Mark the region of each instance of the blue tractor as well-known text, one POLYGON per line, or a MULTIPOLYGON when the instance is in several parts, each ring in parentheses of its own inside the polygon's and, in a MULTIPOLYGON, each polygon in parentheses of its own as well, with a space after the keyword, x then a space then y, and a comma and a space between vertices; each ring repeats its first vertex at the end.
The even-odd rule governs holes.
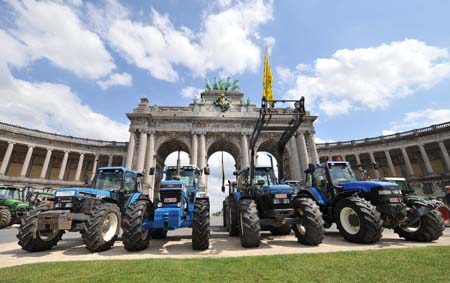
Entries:
POLYGON ((92 252, 100 252, 111 248, 118 237, 122 216, 131 204, 142 197, 142 173, 122 167, 100 167, 97 171, 91 187, 60 188, 56 190, 54 204, 39 206, 25 217, 22 222, 17 236, 19 245, 25 250, 32 252, 47 250, 56 245, 66 230, 71 232, 80 231, 87 249, 92 252))
POLYGON ((384 227, 393 229, 401 237, 411 241, 429 242, 436 240, 442 235, 445 228, 443 219, 437 209, 439 202, 411 195, 403 190, 395 183, 379 181, 358 181, 349 163, 344 161, 328 161, 318 165, 310 164, 306 171, 306 190, 300 193, 315 200, 322 211, 326 229, 330 227, 335 222, 338 229, 345 239, 351 242, 367 244, 378 242, 381 238, 384 227))
MULTIPOLYGON (((160 182, 158 197, 155 200, 156 208, 149 198, 142 198, 133 203, 125 214, 122 228, 124 232, 122 236, 125 249, 129 251, 139 251, 147 248, 151 238, 165 238, 168 230, 172 230, 184 227, 192 227, 192 248, 195 250, 205 250, 209 248, 210 227, 209 210, 210 212, 209 199, 206 193, 199 190, 199 176, 202 174, 209 174, 209 169, 205 167, 202 171, 194 165, 184 166, 180 166, 178 158, 178 166, 167 166, 165 173, 165 180, 160 182)), ((151 170, 151 175, 155 170, 151 170)))
POLYGON ((278 101, 272 100, 270 101, 263 99, 259 117, 250 140, 251 155, 250 166, 243 169, 237 173, 237 188, 230 187, 230 191, 224 203, 224 210, 226 218, 226 223, 230 236, 240 236, 241 246, 246 247, 257 247, 260 243, 260 230, 269 230, 274 235, 287 235, 293 229, 299 243, 310 245, 317 245, 321 243, 324 237, 324 232, 322 216, 318 206, 312 199, 300 194, 302 189, 296 192, 287 184, 281 184, 284 178, 283 171, 283 155, 285 146, 299 127, 306 112, 304 108, 304 97, 297 101, 285 100, 281 102, 294 102, 295 109, 281 111, 272 107, 278 101), (259 136, 262 131, 274 132, 282 132, 280 139, 277 144, 277 153, 279 157, 278 178, 275 177, 273 166, 255 166, 255 148, 259 136), (276 116, 288 115, 292 118, 288 125, 281 125, 276 116), (272 122, 279 123, 274 126, 272 122))

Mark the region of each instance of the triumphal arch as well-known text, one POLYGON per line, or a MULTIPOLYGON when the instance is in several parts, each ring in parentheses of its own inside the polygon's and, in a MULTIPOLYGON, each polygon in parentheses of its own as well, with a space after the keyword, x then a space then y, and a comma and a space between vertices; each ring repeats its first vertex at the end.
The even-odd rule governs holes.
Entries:
MULTIPOLYGON (((189 154, 190 163, 201 168, 207 167, 207 158, 217 151, 229 152, 235 161, 236 170, 249 166, 249 139, 259 115, 259 108, 247 98, 238 90, 207 89, 186 106, 165 106, 151 105, 151 100, 143 97, 133 112, 127 114, 130 121, 130 137, 127 151, 126 166, 137 170, 146 172, 144 182, 152 197, 162 174, 151 176, 147 173, 153 166, 162 170, 166 157, 179 149, 189 154)), ((303 178, 301 172, 306 168, 308 163, 318 163, 318 156, 314 139, 314 130, 313 123, 317 117, 311 115, 307 112, 304 121, 287 145, 283 156, 277 156, 276 146, 280 133, 263 132, 256 146, 256 150, 270 153, 279 161, 283 158, 284 169, 286 179, 298 179, 303 178)), ((200 189, 207 190, 207 176, 202 176, 200 180, 200 189)), ((290 116, 278 118, 280 125, 289 123, 290 116)), ((288 104, 285 109, 281 108, 277 111, 291 111, 288 104)))

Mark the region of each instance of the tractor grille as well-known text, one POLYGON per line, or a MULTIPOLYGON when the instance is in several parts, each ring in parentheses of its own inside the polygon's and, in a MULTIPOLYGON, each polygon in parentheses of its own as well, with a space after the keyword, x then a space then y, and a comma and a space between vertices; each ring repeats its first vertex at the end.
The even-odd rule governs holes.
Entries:
POLYGON ((164 203, 176 203, 181 202, 182 194, 182 190, 164 190, 160 191, 160 201, 164 203))
POLYGON ((292 194, 287 194, 287 198, 289 201, 289 203, 279 203, 277 204, 273 202, 274 199, 276 199, 275 196, 275 194, 272 194, 272 207, 274 209, 283 209, 292 208, 292 194))

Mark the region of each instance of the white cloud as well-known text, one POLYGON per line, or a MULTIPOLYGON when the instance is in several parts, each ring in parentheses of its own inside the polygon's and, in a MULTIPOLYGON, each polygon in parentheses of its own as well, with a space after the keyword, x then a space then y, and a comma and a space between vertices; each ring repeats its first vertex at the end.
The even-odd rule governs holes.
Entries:
POLYGON ((193 98, 199 96, 203 89, 197 88, 190 86, 182 89, 181 92, 182 96, 186 98, 193 98))
POLYGON ((97 82, 102 89, 105 90, 113 86, 131 86, 133 81, 132 76, 129 74, 124 72, 124 73, 119 74, 119 73, 112 74, 106 79, 101 81, 97 81, 97 82))
MULTIPOLYGON (((377 47, 351 50, 345 49, 336 51, 331 58, 318 58, 311 70, 297 67, 296 74, 296 81, 287 92, 286 97, 294 99, 304 95, 310 109, 316 110, 320 109, 326 114, 330 116, 348 112, 353 109, 385 109, 394 100, 408 96, 421 89, 429 89, 450 75, 450 56, 447 49, 431 46, 417 40, 408 39, 381 45, 377 47), (311 74, 306 74, 307 70, 311 74)), ((283 69, 279 69, 288 77, 289 72, 283 69)))
POLYGON ((88 106, 81 101, 77 95, 73 93, 67 85, 42 82, 32 82, 16 79, 11 75, 5 63, 0 60, 0 96, 2 99, 0 106, 0 121, 41 130, 88 138, 109 140, 128 141, 128 125, 112 120, 105 116, 95 112, 88 106))
MULTIPOLYGON (((81 77, 86 77, 92 79, 96 79, 108 75, 115 67, 112 56, 107 51, 98 35, 90 31, 85 28, 76 14, 71 7, 59 3, 43 1, 24 0, 22 1, 10 1, 9 4, 14 14, 14 25, 16 26, 8 31, 20 44, 19 48, 23 56, 28 58, 9 62, 17 66, 23 66, 24 62, 38 60, 44 58, 48 60, 58 67, 72 72, 81 77)), ((14 52, 9 49, 13 46, 7 46, 7 52, 14 52)), ((2 48, 4 38, 0 38, 2 43, 2 48)), ((73 4, 77 4, 76 0, 73 4)))
MULTIPOLYGON (((246 0, 227 5, 227 1, 218 2, 219 11, 212 11, 204 14, 199 32, 194 32, 184 26, 175 27, 168 16, 152 9, 150 24, 139 22, 120 15, 114 21, 108 12, 101 13, 95 9, 102 10, 91 5, 89 9, 93 24, 100 30, 102 35, 114 49, 130 63, 148 71, 155 78, 172 82, 179 80, 179 75, 174 66, 181 66, 190 70, 194 76, 204 76, 207 71, 217 71, 223 76, 256 71, 260 64, 261 56, 258 39, 260 26, 272 19, 272 1, 254 0, 246 0), (109 24, 109 29, 105 30, 105 26, 100 24, 102 15, 109 24)), ((271 37, 265 37, 266 42, 273 44, 276 40, 271 37)))
POLYGON ((330 143, 335 142, 335 140, 329 139, 323 139, 319 137, 315 137, 314 139, 316 144, 319 143, 330 143))
POLYGON ((402 121, 392 123, 391 129, 381 131, 383 135, 387 135, 419 128, 427 127, 434 124, 438 124, 450 121, 450 109, 425 109, 417 111, 405 113, 402 121))

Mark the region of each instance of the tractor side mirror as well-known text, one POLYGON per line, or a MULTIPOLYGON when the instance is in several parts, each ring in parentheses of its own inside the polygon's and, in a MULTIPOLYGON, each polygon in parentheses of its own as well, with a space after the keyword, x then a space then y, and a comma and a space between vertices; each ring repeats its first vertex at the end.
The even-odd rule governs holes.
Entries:
POLYGON ((315 171, 316 166, 314 164, 310 163, 308 165, 308 169, 311 173, 315 171))
POLYGON ((151 169, 150 167, 149 174, 150 175, 152 175, 150 176, 155 175, 155 169, 153 166, 151 169))
POLYGON ((233 175, 236 176, 237 176, 237 171, 233 171, 233 175))
POLYGON ((205 167, 203 170, 204 174, 206 175, 210 175, 210 168, 209 167, 205 167))

